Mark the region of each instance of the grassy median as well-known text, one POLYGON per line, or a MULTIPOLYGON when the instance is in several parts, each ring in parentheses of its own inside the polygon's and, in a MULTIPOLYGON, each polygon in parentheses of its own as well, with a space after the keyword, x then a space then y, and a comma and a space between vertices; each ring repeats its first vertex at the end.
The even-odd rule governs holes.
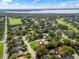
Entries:
POLYGON ((3 44, 4 43, 0 42, 0 59, 2 59, 3 55, 3 44))

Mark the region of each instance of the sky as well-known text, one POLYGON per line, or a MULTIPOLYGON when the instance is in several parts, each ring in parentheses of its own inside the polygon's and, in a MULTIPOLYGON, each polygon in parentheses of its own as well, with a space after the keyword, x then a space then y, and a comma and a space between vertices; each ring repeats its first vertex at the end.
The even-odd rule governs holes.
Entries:
POLYGON ((39 9, 44 8, 79 8, 79 0, 0 0, 0 9, 34 9, 41 8, 39 9))

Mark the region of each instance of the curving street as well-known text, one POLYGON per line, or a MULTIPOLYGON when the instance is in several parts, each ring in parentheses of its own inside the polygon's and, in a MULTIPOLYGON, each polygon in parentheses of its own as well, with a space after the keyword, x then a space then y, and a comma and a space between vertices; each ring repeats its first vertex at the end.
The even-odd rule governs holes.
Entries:
POLYGON ((25 36, 23 36, 23 40, 26 45, 27 45, 27 49, 30 54, 31 52, 31 59, 36 59, 36 55, 34 50, 30 47, 30 43, 26 40, 25 41, 25 36))

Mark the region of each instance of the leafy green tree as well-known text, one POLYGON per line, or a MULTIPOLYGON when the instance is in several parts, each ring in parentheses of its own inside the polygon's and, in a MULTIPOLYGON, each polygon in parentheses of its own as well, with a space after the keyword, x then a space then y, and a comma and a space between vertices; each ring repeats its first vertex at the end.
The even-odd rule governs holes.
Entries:
POLYGON ((38 58, 42 58, 43 56, 48 54, 48 51, 45 47, 41 46, 43 47, 39 47, 36 49, 36 53, 38 57, 38 58))
POLYGON ((66 45, 70 46, 71 44, 71 40, 65 39, 63 41, 65 45, 66 45))
POLYGON ((61 59, 57 56, 59 55, 49 55, 48 54, 47 59, 61 59))
POLYGON ((17 53, 12 54, 9 58, 10 59, 16 59, 17 57, 17 53))
POLYGON ((74 54, 74 49, 70 47, 66 46, 62 46, 64 47, 60 47, 59 50, 59 54, 62 56, 70 55, 74 54))
POLYGON ((16 53, 18 52, 18 49, 14 47, 11 51, 13 53, 11 54, 16 53))
POLYGON ((48 42, 48 45, 47 43, 46 48, 51 49, 55 48, 59 45, 58 44, 56 41, 52 40, 51 42, 48 42))
POLYGON ((49 34, 50 38, 54 38, 55 37, 55 33, 51 32, 49 34))
POLYGON ((76 42, 73 41, 68 39, 65 39, 63 40, 64 44, 65 45, 73 47, 76 42))
POLYGON ((27 49, 27 45, 21 45, 21 46, 24 50, 25 52, 27 49))
POLYGON ((27 53, 26 56, 27 59, 30 59, 31 57, 31 53, 27 53))

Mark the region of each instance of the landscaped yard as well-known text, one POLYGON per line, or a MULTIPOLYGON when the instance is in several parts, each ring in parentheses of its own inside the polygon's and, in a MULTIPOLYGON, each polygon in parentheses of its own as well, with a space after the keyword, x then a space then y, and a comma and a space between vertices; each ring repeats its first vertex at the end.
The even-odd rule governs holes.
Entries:
POLYGON ((9 20, 9 24, 12 25, 18 25, 22 24, 22 22, 20 18, 11 18, 10 16, 9 20))
POLYGON ((35 49, 39 46, 37 42, 33 41, 32 41, 30 45, 32 49, 37 50, 35 49))
POLYGON ((2 59, 3 55, 3 43, 0 42, 0 59, 2 59))

